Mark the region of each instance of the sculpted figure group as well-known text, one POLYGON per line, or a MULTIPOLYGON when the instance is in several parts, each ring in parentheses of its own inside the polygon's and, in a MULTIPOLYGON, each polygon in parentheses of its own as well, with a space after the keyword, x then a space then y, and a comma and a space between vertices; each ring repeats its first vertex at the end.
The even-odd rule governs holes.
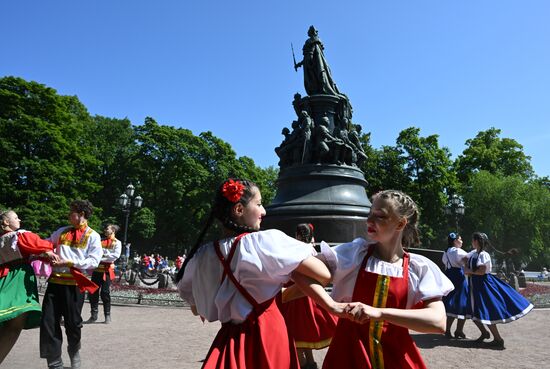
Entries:
POLYGON ((285 137, 280 146, 274 149, 280 159, 279 166, 283 168, 299 164, 330 164, 358 166, 367 158, 360 141, 360 136, 362 128, 360 124, 353 124, 346 118, 342 121, 336 119, 334 127, 331 131, 330 119, 324 115, 318 122, 314 121, 307 111, 303 110, 299 114, 299 119, 292 122, 292 131, 286 127, 281 131, 285 137))
POLYGON ((308 97, 304 98, 298 93, 294 94, 293 107, 298 119, 292 122, 291 129, 285 127, 282 132, 285 137, 280 146, 274 150, 280 159, 279 164, 281 168, 305 164, 330 164, 354 166, 359 166, 366 159, 366 155, 360 142, 361 126, 352 122, 352 107, 347 96, 339 91, 334 81, 323 51, 324 47, 318 36, 318 32, 312 25, 308 31, 308 38, 303 47, 303 61, 294 64, 295 70, 303 66, 304 74, 304 84, 308 97), (325 114, 319 114, 319 109, 314 109, 315 104, 320 103, 309 99, 312 95, 330 99, 333 105, 333 109, 324 106, 325 114))

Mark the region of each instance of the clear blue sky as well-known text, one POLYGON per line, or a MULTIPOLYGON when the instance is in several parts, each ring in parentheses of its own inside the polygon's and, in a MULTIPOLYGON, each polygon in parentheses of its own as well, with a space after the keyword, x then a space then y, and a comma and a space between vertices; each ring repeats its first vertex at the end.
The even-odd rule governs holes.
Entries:
POLYGON ((260 166, 276 165, 278 160, 273 150, 282 141, 281 130, 295 118, 291 103, 295 91, 305 95, 301 70, 293 71, 290 43, 293 44, 299 61, 309 25, 315 25, 325 46, 325 54, 340 90, 348 95, 354 108, 354 120, 372 133, 373 146, 393 145, 400 131, 411 126, 420 127, 422 136, 438 134, 441 145, 450 148, 454 158, 464 150, 466 140, 493 126, 502 130, 501 137, 513 138, 522 144, 538 176, 550 175, 550 1, 485 0, 481 1, 366 1, 300 1, 120 0, 68 1, 19 0, 0 3, 0 76, 13 75, 45 84, 65 95, 77 95, 92 114, 118 118, 128 117, 137 126, 149 115, 161 124, 191 129, 196 134, 207 130, 231 144, 238 156, 249 156, 260 166))

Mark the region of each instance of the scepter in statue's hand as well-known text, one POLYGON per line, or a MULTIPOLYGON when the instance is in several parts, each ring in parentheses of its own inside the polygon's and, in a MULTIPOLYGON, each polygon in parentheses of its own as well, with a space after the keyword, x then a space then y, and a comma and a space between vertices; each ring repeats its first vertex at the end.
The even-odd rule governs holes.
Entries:
POLYGON ((293 44, 291 43, 292 54, 293 58, 294 66, 295 71, 297 71, 297 69, 301 66, 303 62, 297 63, 296 62, 295 55, 293 47, 293 44))

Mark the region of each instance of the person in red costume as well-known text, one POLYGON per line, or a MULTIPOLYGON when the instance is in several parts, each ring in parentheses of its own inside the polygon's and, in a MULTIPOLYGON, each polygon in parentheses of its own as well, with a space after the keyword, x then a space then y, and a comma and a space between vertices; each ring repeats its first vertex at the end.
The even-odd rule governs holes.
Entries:
MULTIPOLYGON (((329 346, 337 324, 338 318, 323 309, 308 296, 306 296, 287 302, 283 301, 281 305, 281 312, 285 320, 290 336, 294 339, 301 369, 317 369, 318 367, 313 355, 312 349, 322 349, 329 346)), ((311 246, 312 250, 314 245, 314 226, 309 223, 302 223, 297 225, 296 229, 295 238, 311 246)))
POLYGON ((67 349, 71 362, 71 369, 80 368, 80 355, 82 320, 81 313, 84 301, 84 292, 94 293, 99 287, 87 278, 81 271, 97 268, 103 254, 100 235, 88 226, 88 220, 93 212, 93 205, 88 200, 76 200, 71 203, 68 218, 70 225, 62 227, 53 233, 49 238, 55 246, 56 253, 61 259, 52 263, 53 268, 43 300, 42 309, 43 313, 40 328, 40 357, 47 359, 49 369, 63 369, 61 351, 63 339, 60 323, 62 316, 64 319, 64 326, 68 343, 67 349))
POLYGON ((89 324, 97 321, 98 317, 99 297, 102 300, 105 320, 104 323, 111 324, 111 304, 110 287, 112 282, 115 278, 114 267, 114 262, 120 257, 122 248, 121 242, 115 236, 119 229, 119 226, 114 224, 107 224, 104 229, 104 234, 105 238, 101 241, 103 252, 99 267, 95 269, 92 275, 92 281, 99 286, 98 290, 92 294, 89 294, 89 299, 91 310, 91 316, 85 323, 89 324))
POLYGON ((179 271, 181 268, 185 260, 183 256, 177 256, 175 263, 176 271, 179 271))
POLYGON ((20 229, 21 222, 14 210, 0 211, 1 232, 0 241, 0 365, 16 343, 22 329, 37 328, 40 324, 41 312, 35 275, 28 258, 32 255, 40 255, 45 260, 58 260, 58 256, 53 253, 53 245, 50 241, 44 240, 34 233, 20 229))
MULTIPOLYGON (((288 282, 292 275, 299 275, 325 285, 331 277, 324 264, 313 256, 309 246, 275 229, 260 231, 260 225, 265 213, 259 188, 252 182, 242 179, 228 179, 217 189, 211 213, 195 245, 191 250, 176 278, 180 296, 189 303, 192 312, 211 322, 221 321, 221 327, 202 365, 202 369, 300 369, 293 340, 289 336, 285 323, 276 302, 282 286, 288 282), (221 223, 224 232, 219 239, 203 244, 203 238, 215 219, 221 223)), ((335 303, 322 288, 311 287, 311 295, 320 305, 334 313, 344 315, 344 309, 354 305, 335 303)))
POLYGON ((321 243, 321 257, 326 261, 333 276, 332 298, 336 301, 361 301, 349 311, 355 320, 340 319, 323 364, 323 369, 356 368, 383 368, 418 369, 426 367, 419 351, 409 333, 409 329, 424 333, 445 333, 446 315, 442 297, 447 295, 455 287, 438 266, 426 257, 408 252, 407 248, 419 245, 418 219, 419 213, 417 206, 410 196, 398 190, 386 190, 373 195, 371 210, 366 223, 369 241, 359 237, 351 242, 331 248, 321 243))

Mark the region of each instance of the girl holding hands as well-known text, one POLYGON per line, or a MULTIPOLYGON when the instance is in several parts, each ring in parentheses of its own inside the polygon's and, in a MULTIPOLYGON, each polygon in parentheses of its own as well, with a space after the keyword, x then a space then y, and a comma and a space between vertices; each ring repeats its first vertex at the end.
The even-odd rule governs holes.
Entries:
POLYGON ((454 320, 458 318, 456 329, 454 333, 454 338, 461 339, 466 338, 463 330, 466 319, 471 317, 471 308, 470 304, 468 282, 464 274, 463 266, 468 257, 468 253, 462 249, 463 243, 461 236, 458 233, 452 232, 448 235, 448 247, 441 260, 445 266, 445 274, 453 283, 455 289, 443 298, 447 316, 447 321, 445 335, 448 338, 452 338, 451 329, 454 320))
MULTIPOLYGON (((331 249, 325 244, 321 244, 322 257, 333 274, 333 288, 332 297, 336 302, 359 301, 346 309, 353 317, 354 321, 340 319, 323 365, 324 369, 345 368, 426 368, 418 349, 409 334, 409 329, 425 333, 445 333, 446 318, 444 305, 441 299, 453 289, 453 285, 434 263, 424 256, 408 253, 405 248, 419 244, 417 224, 419 216, 417 206, 409 196, 399 191, 387 190, 373 195, 371 211, 367 221, 369 241, 359 238, 331 249)), ((297 275, 295 280, 305 291, 309 287, 320 287, 312 281, 297 275)))
POLYGON ((21 221, 16 213, 12 210, 0 211, 0 345, 0 365, 16 342, 22 330, 40 327, 41 311, 39 300, 36 277, 29 261, 31 255, 39 255, 45 260, 58 262, 59 258, 53 251, 53 245, 50 241, 41 239, 37 234, 20 229, 21 221))
POLYGON ((469 276, 470 297, 472 313, 472 318, 482 335, 476 340, 481 343, 485 339, 489 339, 490 335, 484 325, 485 324, 493 335, 493 341, 489 342, 487 346, 499 349, 504 349, 504 341, 500 334, 496 325, 502 323, 508 323, 524 316, 533 309, 533 305, 511 286, 491 274, 492 264, 490 256, 486 250, 490 245, 488 237, 485 233, 475 232, 472 237, 472 245, 474 249, 469 255, 468 263, 465 269, 465 274, 469 276))
POLYGON ((349 304, 334 302, 322 288, 330 279, 330 273, 324 264, 314 256, 311 247, 277 230, 258 231, 265 212, 258 187, 250 181, 229 179, 222 184, 217 192, 210 216, 195 246, 190 252, 177 276, 178 288, 181 297, 189 303, 194 313, 211 322, 219 320, 222 325, 209 351, 202 367, 207 369, 220 368, 249 368, 298 369, 299 365, 293 340, 289 338, 285 323, 275 301, 283 285, 290 280, 291 274, 300 275, 318 284, 309 288, 312 295, 319 304, 332 313, 341 316, 345 315, 344 310, 349 304), (218 240, 203 245, 201 240, 215 218, 222 224, 223 234, 218 240))

